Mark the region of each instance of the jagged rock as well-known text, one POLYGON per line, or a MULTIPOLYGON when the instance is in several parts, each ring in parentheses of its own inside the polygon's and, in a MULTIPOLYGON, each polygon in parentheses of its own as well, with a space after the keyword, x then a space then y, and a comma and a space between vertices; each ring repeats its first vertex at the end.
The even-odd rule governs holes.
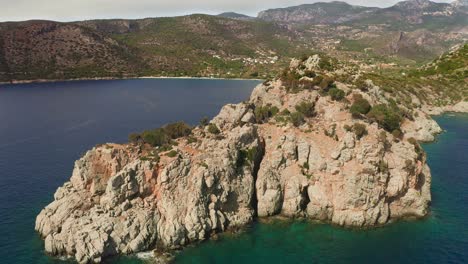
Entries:
POLYGON ((227 130, 231 129, 238 124, 247 112, 249 109, 247 105, 245 104, 239 104, 237 105, 229 104, 224 106, 219 114, 212 121, 212 123, 216 124, 219 128, 223 130, 227 130))
POLYGON ((467 101, 463 101, 458 103, 453 106, 446 109, 447 112, 455 112, 464 113, 468 113, 468 103, 467 101))
POLYGON ((316 54, 314 55, 309 57, 304 63, 306 69, 310 70, 314 70, 320 68, 319 64, 321 60, 320 56, 316 54))
POLYGON ((434 140, 436 135, 442 132, 442 130, 438 124, 432 119, 428 116, 422 112, 417 112, 418 116, 414 117, 414 121, 407 121, 402 124, 402 130, 405 134, 405 137, 409 138, 413 138, 419 141, 425 142, 429 142, 434 140))

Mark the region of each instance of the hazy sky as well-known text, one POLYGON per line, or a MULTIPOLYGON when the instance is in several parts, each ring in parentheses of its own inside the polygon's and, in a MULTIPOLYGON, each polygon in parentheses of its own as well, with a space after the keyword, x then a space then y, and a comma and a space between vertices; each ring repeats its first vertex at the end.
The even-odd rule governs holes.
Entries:
MULTIPOLYGON (((283 7, 301 4, 319 2, 312 0, 196 0, 97 0, 0 0, 0 21, 13 21, 35 19, 45 19, 63 21, 68 21, 99 18, 137 18, 182 15, 196 13, 216 14, 227 11, 233 11, 255 16, 259 11, 270 8, 283 7)), ((399 0, 348 0, 347 3, 369 6, 377 6, 382 7, 391 6, 399 0)), ((436 2, 450 2, 450 0, 436 0, 436 2)))

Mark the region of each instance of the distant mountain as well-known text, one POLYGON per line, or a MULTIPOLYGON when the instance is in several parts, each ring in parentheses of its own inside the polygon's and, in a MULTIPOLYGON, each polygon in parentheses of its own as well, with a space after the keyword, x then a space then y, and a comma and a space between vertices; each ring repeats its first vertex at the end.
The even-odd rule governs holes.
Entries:
POLYGON ((428 0, 409 0, 405 1, 399 2, 392 7, 386 9, 398 9, 402 12, 424 11, 442 11, 444 7, 450 6, 448 5, 450 4, 442 3, 438 3, 432 2, 428 0))
MULTIPOLYGON (((33 21, 13 23, 0 23, 0 81, 31 79, 63 79, 87 77, 110 77, 152 75, 175 76, 205 76, 248 77, 252 74, 268 73, 266 66, 293 55, 298 56, 302 53, 297 47, 307 48, 294 31, 279 25, 262 21, 238 20, 206 15, 192 15, 180 17, 154 18, 136 20, 96 20, 68 23, 61 23, 49 21, 33 21)), ((289 63, 289 59, 284 59, 284 63, 289 63)))
POLYGON ((457 1, 453 1, 452 4, 452 5, 456 7, 460 7, 465 6, 463 7, 468 7, 468 0, 455 0, 457 1))
POLYGON ((244 20, 251 20, 256 18, 249 16, 246 15, 233 12, 225 12, 218 15, 220 17, 235 19, 244 20))
POLYGON ((372 23, 375 24, 387 24, 396 27, 405 28, 417 25, 418 27, 429 28, 439 28, 447 25, 452 26, 467 26, 467 14, 464 9, 455 8, 451 5, 446 3, 437 3, 426 0, 410 0, 397 3, 397 4, 391 7, 380 9, 359 20, 353 21, 357 23, 366 24, 372 23))
POLYGON ((446 25, 457 26, 466 26, 467 22, 468 10, 465 8, 467 0, 458 0, 452 4, 432 2, 428 0, 409 0, 400 2, 389 8, 378 8, 355 6, 342 2, 317 3, 277 9, 273 9, 260 12, 258 16, 260 19, 282 23, 311 24, 342 24, 346 23, 363 24, 386 24, 403 29, 410 26, 419 25, 424 28, 442 27, 446 25))
POLYGON ((286 8, 272 9, 260 12, 257 17, 267 21, 271 21, 287 23, 303 23, 326 24, 341 23, 358 19, 367 15, 367 14, 377 10, 377 8, 358 6, 354 6, 344 2, 334 1, 335 2, 323 3, 321 2, 312 4, 308 4, 286 8))

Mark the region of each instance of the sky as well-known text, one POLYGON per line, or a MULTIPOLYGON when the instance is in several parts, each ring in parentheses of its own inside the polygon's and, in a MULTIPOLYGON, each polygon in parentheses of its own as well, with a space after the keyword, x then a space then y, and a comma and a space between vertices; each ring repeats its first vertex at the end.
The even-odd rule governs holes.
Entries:
MULTIPOLYGON (((100 19, 113 18, 138 18, 185 15, 195 13, 216 14, 228 11, 232 11, 254 16, 260 11, 271 8, 277 8, 317 2, 312 0, 0 0, 0 21, 18 21, 34 19, 42 19, 60 21, 71 21, 102 18, 100 19)), ((386 7, 395 4, 399 0, 346 0, 347 3, 366 6, 386 7)), ((450 2, 450 0, 435 0, 435 2, 450 2)))

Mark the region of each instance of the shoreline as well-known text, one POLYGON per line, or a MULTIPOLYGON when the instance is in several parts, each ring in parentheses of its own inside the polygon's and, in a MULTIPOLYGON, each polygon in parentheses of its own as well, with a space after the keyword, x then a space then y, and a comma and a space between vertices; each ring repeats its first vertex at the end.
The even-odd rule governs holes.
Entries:
POLYGON ((0 82, 0 85, 12 85, 21 84, 44 83, 52 83, 65 82, 88 81, 123 80, 128 80, 151 79, 171 79, 204 80, 238 80, 246 81, 244 80, 260 81, 264 81, 264 79, 237 78, 210 77, 201 77, 181 76, 177 77, 165 76, 142 76, 140 77, 130 77, 126 78, 110 77, 83 78, 67 79, 42 79, 22 80, 18 80, 11 82, 0 82))

